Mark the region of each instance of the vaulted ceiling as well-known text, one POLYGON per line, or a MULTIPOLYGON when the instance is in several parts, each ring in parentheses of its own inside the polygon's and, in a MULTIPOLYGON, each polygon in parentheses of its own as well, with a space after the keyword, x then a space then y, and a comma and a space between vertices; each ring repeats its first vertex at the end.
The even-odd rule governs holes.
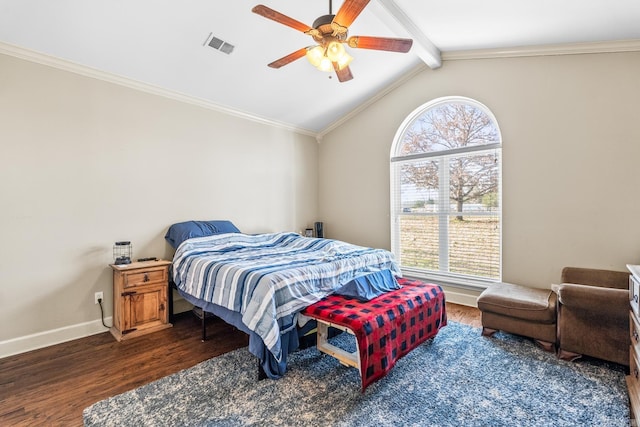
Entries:
MULTIPOLYGON (((301 48, 315 44, 309 35, 250 12, 258 2, 310 26, 316 18, 329 13, 330 0, 239 0, 227 1, 201 0, 0 0, 0 52, 26 57, 132 84, 261 121, 274 123, 302 132, 316 135, 332 127, 351 112, 413 73, 426 66, 436 69, 449 57, 476 50, 495 49, 511 52, 533 46, 640 40, 640 2, 636 0, 484 0, 371 0, 349 28, 349 35, 412 38, 413 48, 406 54, 346 47, 354 59, 350 67, 355 79, 341 83, 334 74, 317 71, 304 57, 278 69, 268 68, 267 64, 301 48), (228 54, 208 46, 213 36, 233 46, 232 52, 228 54)), ((334 15, 344 2, 337 0, 331 4, 334 15)))

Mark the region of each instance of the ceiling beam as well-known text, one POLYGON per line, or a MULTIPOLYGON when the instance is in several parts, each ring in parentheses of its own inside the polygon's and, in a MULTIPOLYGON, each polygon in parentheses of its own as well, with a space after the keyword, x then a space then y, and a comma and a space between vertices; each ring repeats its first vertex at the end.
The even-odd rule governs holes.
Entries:
POLYGON ((376 16, 386 25, 392 30, 400 33, 404 32, 408 32, 414 42, 412 48, 413 52, 417 54, 423 62, 433 69, 438 68, 442 65, 441 52, 429 39, 426 35, 409 17, 397 4, 395 0, 378 0, 369 4, 369 7, 376 16))

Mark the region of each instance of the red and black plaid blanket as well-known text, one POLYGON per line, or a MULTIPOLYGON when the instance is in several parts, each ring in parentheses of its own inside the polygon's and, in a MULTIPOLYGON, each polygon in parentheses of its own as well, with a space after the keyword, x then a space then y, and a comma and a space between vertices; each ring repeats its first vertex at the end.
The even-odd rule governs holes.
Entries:
POLYGON ((358 344, 361 368, 362 392, 369 385, 384 376, 390 371, 398 360, 425 341, 435 336, 441 327, 447 324, 445 301, 445 296, 440 286, 415 280, 400 278, 397 282, 403 287, 363 303, 355 298, 337 295, 331 295, 305 309, 302 313, 313 318, 325 320, 351 329, 355 334, 358 344))

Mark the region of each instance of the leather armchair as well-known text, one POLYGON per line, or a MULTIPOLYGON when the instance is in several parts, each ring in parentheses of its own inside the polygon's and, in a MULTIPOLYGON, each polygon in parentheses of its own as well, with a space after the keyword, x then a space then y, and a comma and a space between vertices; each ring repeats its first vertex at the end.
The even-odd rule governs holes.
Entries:
POLYGON ((629 330, 629 273, 605 270, 565 267, 562 272, 562 284, 551 287, 558 294, 558 357, 565 360, 574 360, 585 355, 629 366, 629 330))

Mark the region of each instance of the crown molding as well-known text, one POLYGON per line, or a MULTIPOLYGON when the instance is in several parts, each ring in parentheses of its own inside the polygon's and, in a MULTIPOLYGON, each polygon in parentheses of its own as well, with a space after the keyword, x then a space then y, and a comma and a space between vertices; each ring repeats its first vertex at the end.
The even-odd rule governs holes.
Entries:
POLYGON ((494 58, 523 57, 586 54, 630 52, 640 51, 640 40, 617 40, 616 41, 562 44, 545 45, 535 46, 524 46, 508 48, 482 49, 474 50, 452 51, 442 53, 442 60, 449 60, 489 59, 494 58))
POLYGON ((0 53, 10 56, 92 78, 104 81, 147 93, 167 98, 255 122, 287 130, 293 132, 317 138, 317 132, 292 126, 221 105, 199 98, 145 83, 132 79, 79 64, 53 56, 0 41, 0 53))

